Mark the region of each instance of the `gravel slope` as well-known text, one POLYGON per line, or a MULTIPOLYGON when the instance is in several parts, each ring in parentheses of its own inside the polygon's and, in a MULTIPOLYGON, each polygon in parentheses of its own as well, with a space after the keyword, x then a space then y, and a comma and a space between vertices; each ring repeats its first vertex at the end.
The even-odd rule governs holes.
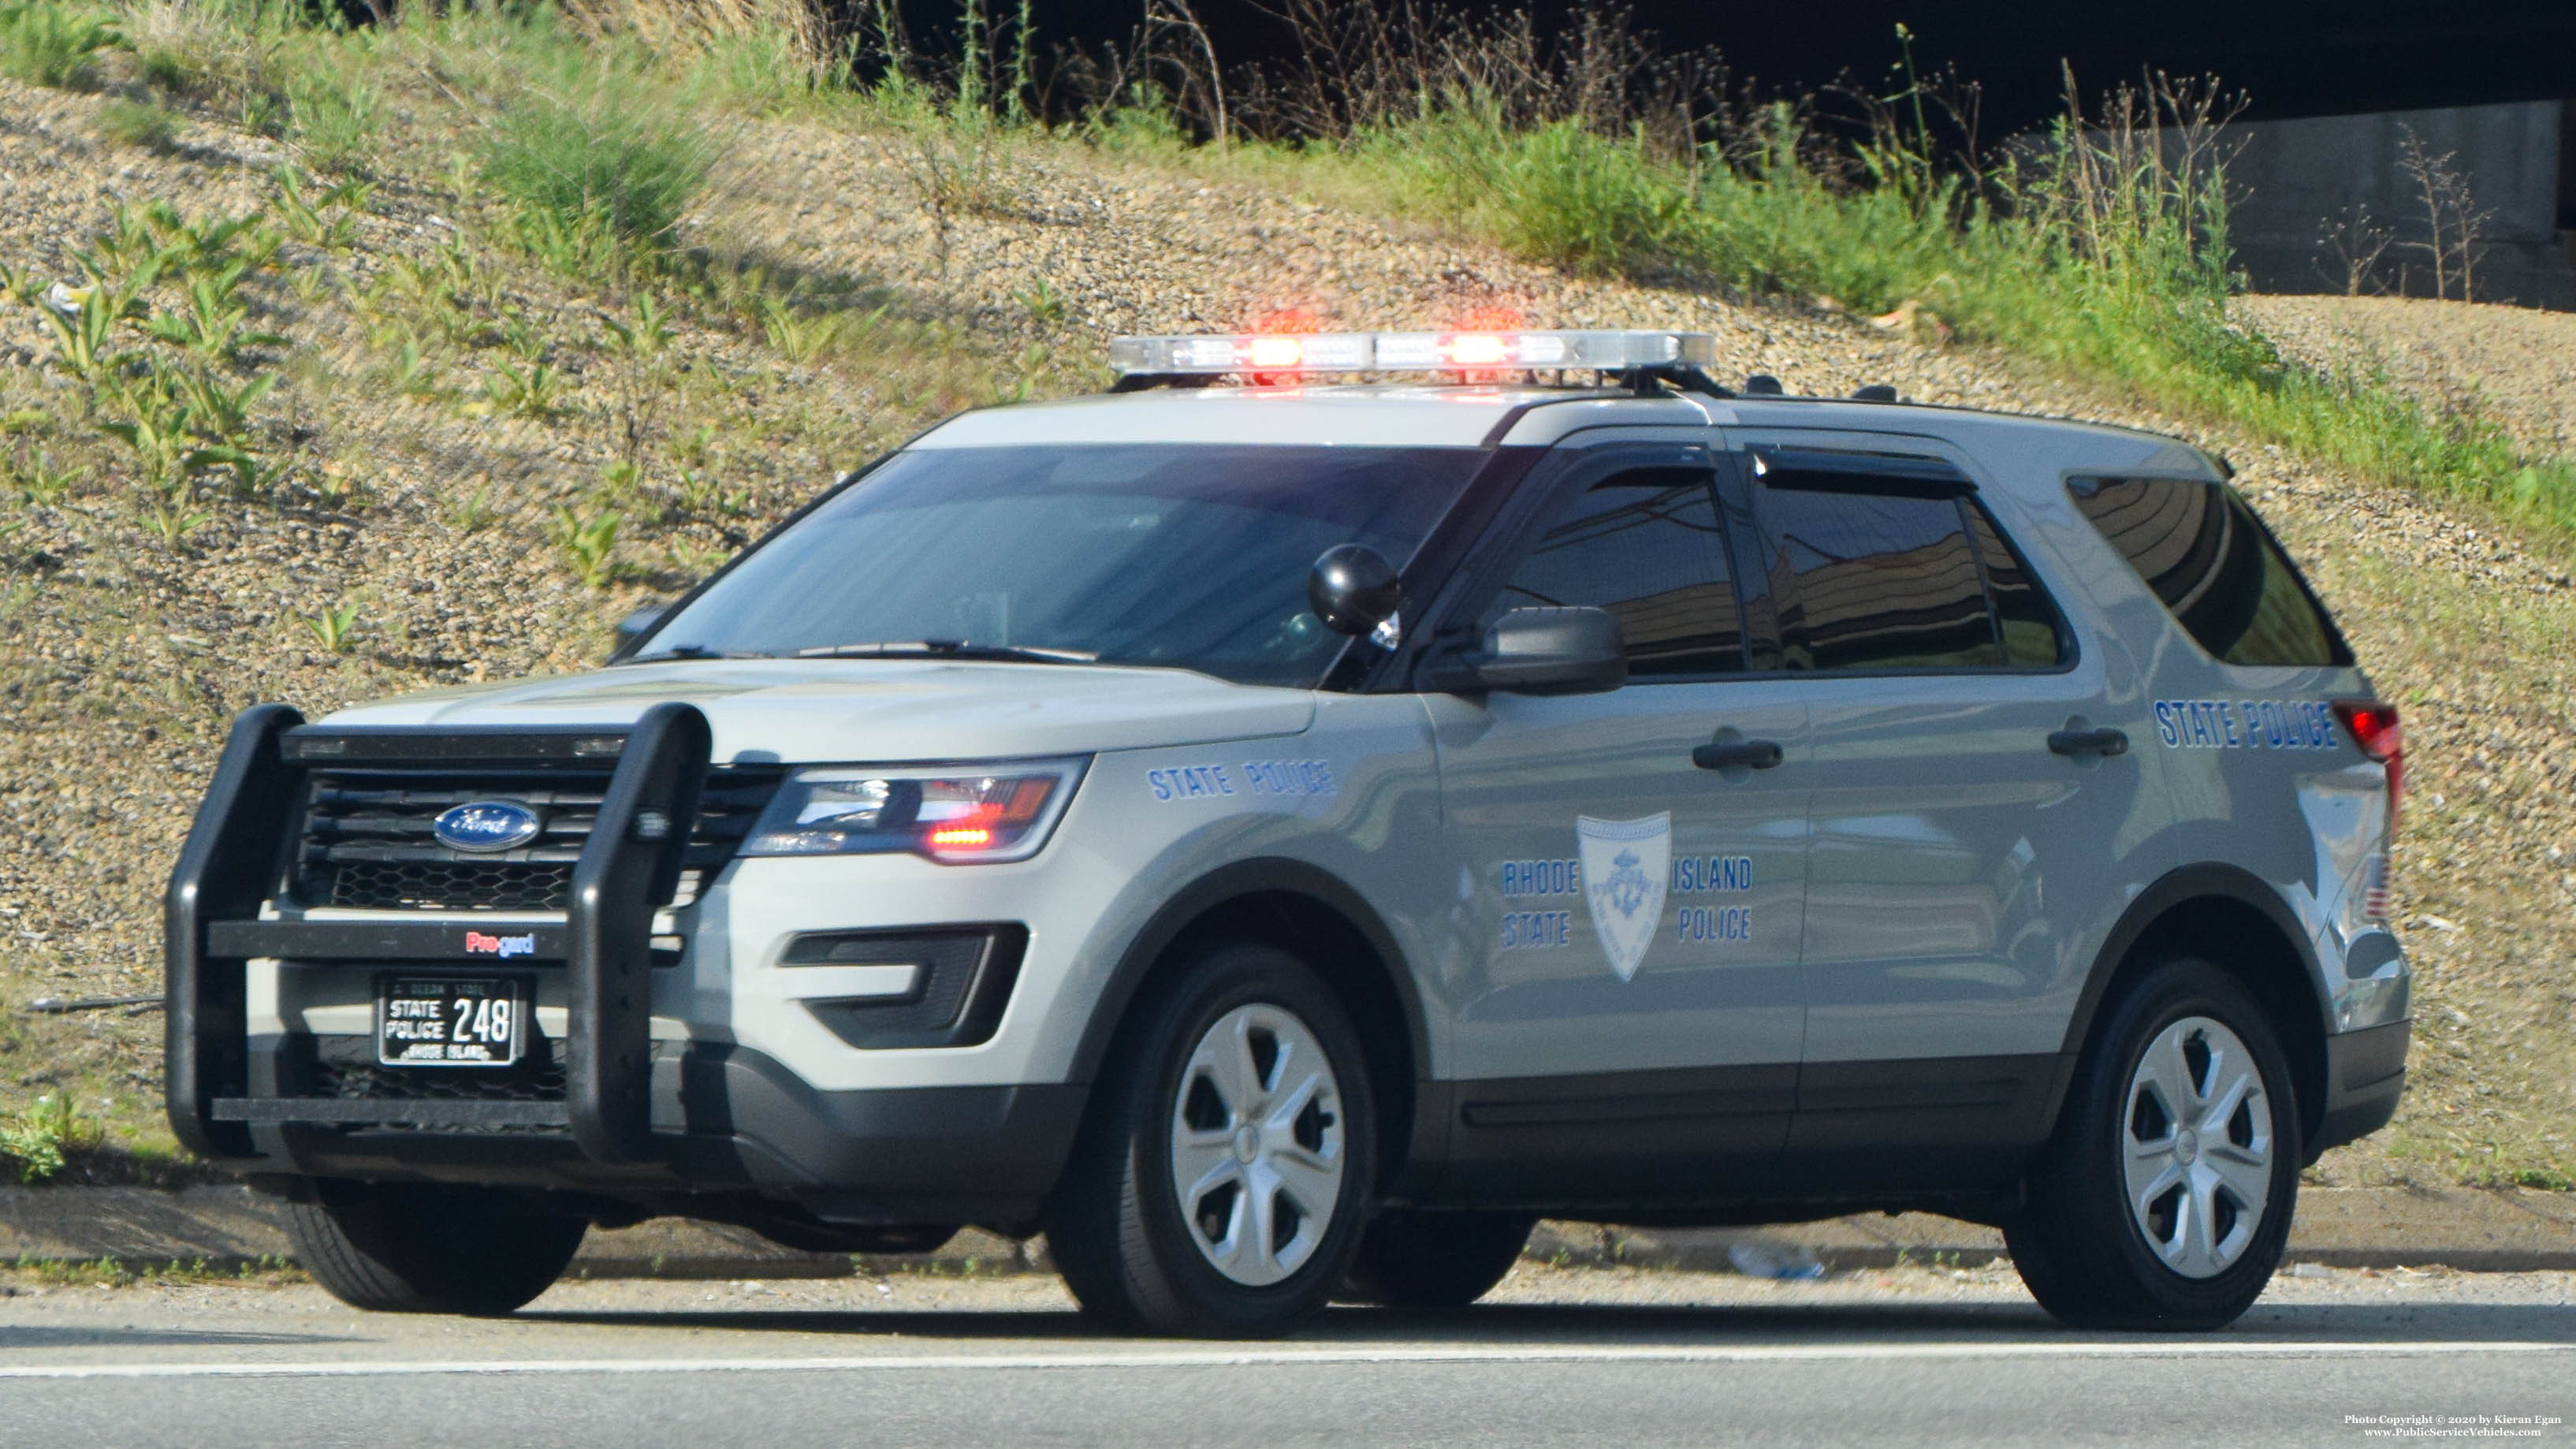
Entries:
POLYGON ((2482 413, 2503 423, 2527 451, 2543 454, 2576 453, 2576 314, 2497 305, 2386 297, 2258 296, 2241 299, 2238 312, 2272 337, 2287 356, 2322 370, 2378 374, 2438 411, 2482 413))
MULTIPOLYGON (((692 238, 751 264, 888 305, 909 329, 880 347, 794 365, 754 329, 703 310, 678 314, 669 369, 641 382, 616 364, 595 318, 629 302, 541 275, 472 239, 494 295, 551 330, 567 390, 552 416, 505 421, 473 409, 472 392, 506 357, 488 343, 452 349, 449 393, 424 402, 387 383, 385 353, 344 291, 300 298, 287 276, 318 261, 365 283, 402 257, 425 259, 455 236, 452 198, 396 176, 380 188, 356 254, 340 261, 290 250, 261 301, 293 341, 267 426, 308 460, 314 485, 284 505, 228 504, 179 551, 144 533, 109 461, 64 503, 15 513, 0 634, 0 909, 16 942, 0 963, 0 1013, 36 995, 152 990, 158 979, 154 894, 233 709, 277 697, 316 713, 351 699, 463 678, 576 667, 600 646, 607 620, 714 559, 857 459, 966 401, 1084 386, 1110 331, 1239 325, 1284 304, 1352 325, 1434 324, 1475 306, 1518 310, 1530 325, 1685 325, 1719 335, 1722 378, 1767 370, 1798 392, 1834 394, 1882 381, 1917 399, 2125 422, 2179 433, 2232 456, 2246 488, 2305 561, 2385 690, 2406 703, 2412 801, 2396 880, 2422 975, 2419 1079, 2398 1129, 2328 1161, 2331 1182, 2570 1167, 2576 1100, 2561 1068, 2576 1040, 2567 965, 2576 942, 2576 808, 2569 805, 2569 627, 2576 617, 2565 561, 2402 491, 2369 487, 1971 350, 1926 347, 1846 318, 1549 272, 1422 226, 1389 222, 1211 162, 1121 160, 1065 144, 1024 144, 1002 159, 983 209, 932 215, 904 144, 799 121, 740 122, 719 189, 692 223, 692 238), (597 591, 575 583, 546 529, 553 505, 596 506, 602 468, 628 454, 641 459, 624 550, 643 577, 597 591), (316 648, 302 618, 343 598, 365 605, 365 642, 346 655, 316 648), (744 490, 728 510, 676 503, 682 467, 744 490), (459 507, 480 492, 493 517, 467 528, 459 507)), ((23 274, 67 275, 70 247, 104 224, 115 195, 242 207, 263 193, 261 145, 200 123, 175 157, 112 148, 94 134, 97 101, 0 85, 0 259, 23 274)), ((155 1022, 114 1017, 0 1018, 0 1111, 52 1085, 73 1085, 130 1125, 148 1124, 157 1065, 155 1022)), ((62 448, 82 447, 42 333, 22 311, 0 325, 0 409, 50 409, 62 448)), ((413 126, 435 128, 432 100, 397 95, 413 126)), ((2520 345, 2500 329, 2479 345, 2503 357, 2520 345)))

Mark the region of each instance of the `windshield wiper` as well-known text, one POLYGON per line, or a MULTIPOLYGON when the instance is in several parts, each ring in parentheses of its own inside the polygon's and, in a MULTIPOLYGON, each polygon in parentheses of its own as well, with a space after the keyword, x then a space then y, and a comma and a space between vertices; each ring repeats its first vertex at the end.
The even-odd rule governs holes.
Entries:
POLYGON ((769 658, 775 656, 755 651, 719 651, 696 645, 681 645, 668 649, 635 656, 623 662, 628 663, 699 660, 769 658))
POLYGON ((961 640, 926 640, 905 642, 879 641, 807 648, 796 651, 797 658, 929 658, 1047 663, 1094 663, 1100 657, 1092 651, 995 644, 982 644, 961 640))

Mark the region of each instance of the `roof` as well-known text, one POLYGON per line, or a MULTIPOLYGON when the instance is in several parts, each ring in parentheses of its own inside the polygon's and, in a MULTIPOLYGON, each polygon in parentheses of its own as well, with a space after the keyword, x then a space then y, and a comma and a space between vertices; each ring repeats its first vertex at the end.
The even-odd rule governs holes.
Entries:
POLYGON ((1501 442, 1503 429, 1530 411, 1567 405, 1617 403, 1623 420, 1707 424, 1707 413, 1678 398, 1635 398, 1607 390, 1503 386, 1337 385, 1330 386, 1169 388, 976 410, 959 415, 914 442, 916 448, 1134 442, 1474 447, 1501 442))
POLYGON ((973 410, 947 421, 915 441, 912 448, 1135 443, 1283 444, 1439 447, 1552 444, 1583 428, 1649 426, 1846 429, 1936 437, 1962 445, 2057 451, 2089 439, 2112 446, 2124 466, 2205 470, 2199 452, 2168 436, 2106 424, 1919 404, 1747 396, 1722 400, 1690 393, 1640 397, 1616 389, 1478 385, 1354 384, 1301 387, 1161 388, 973 410))

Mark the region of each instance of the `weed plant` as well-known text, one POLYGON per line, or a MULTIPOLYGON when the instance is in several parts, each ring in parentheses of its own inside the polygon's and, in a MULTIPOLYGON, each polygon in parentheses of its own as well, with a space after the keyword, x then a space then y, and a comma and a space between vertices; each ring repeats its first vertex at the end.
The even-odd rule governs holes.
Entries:
POLYGON ((639 77, 604 66, 571 93, 532 91, 507 104, 490 129, 480 159, 480 179, 515 210, 521 238, 533 254, 570 276, 594 272, 635 255, 666 251, 674 244, 677 225, 707 180, 717 149, 707 132, 654 97, 639 77))
POLYGON ((156 103, 116 99, 108 102, 100 111, 100 130, 111 142, 163 154, 177 150, 178 116, 156 103))
POLYGON ((286 88, 287 129, 306 163, 318 170, 337 173, 364 173, 372 163, 385 119, 382 99, 374 87, 362 78, 346 79, 329 72, 299 74, 286 88))
POLYGON ((0 5, 0 72, 32 85, 83 90, 94 88, 100 77, 100 53, 125 45, 124 37, 110 15, 90 6, 63 3, 59 0, 21 0, 0 5))
POLYGON ((0 1158, 13 1162, 20 1184, 43 1183, 62 1172, 66 1164, 66 1151, 77 1151, 82 1135, 71 1097, 67 1092, 56 1092, 41 1096, 12 1122, 0 1120, 0 1158))

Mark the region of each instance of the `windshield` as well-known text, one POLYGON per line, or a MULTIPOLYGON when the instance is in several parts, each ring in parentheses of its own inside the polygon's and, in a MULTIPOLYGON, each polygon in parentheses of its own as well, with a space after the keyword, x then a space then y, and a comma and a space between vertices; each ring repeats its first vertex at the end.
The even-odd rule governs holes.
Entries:
POLYGON ((1047 662, 1046 650, 1093 656, 1103 663, 1189 668, 1240 683, 1312 686, 1345 643, 1307 609, 1306 580, 1315 558, 1334 544, 1364 543, 1400 566, 1413 553, 1486 457, 1481 449, 1125 444, 915 450, 896 455, 742 560, 654 634, 637 657, 830 654, 858 659, 912 653, 1047 662))

